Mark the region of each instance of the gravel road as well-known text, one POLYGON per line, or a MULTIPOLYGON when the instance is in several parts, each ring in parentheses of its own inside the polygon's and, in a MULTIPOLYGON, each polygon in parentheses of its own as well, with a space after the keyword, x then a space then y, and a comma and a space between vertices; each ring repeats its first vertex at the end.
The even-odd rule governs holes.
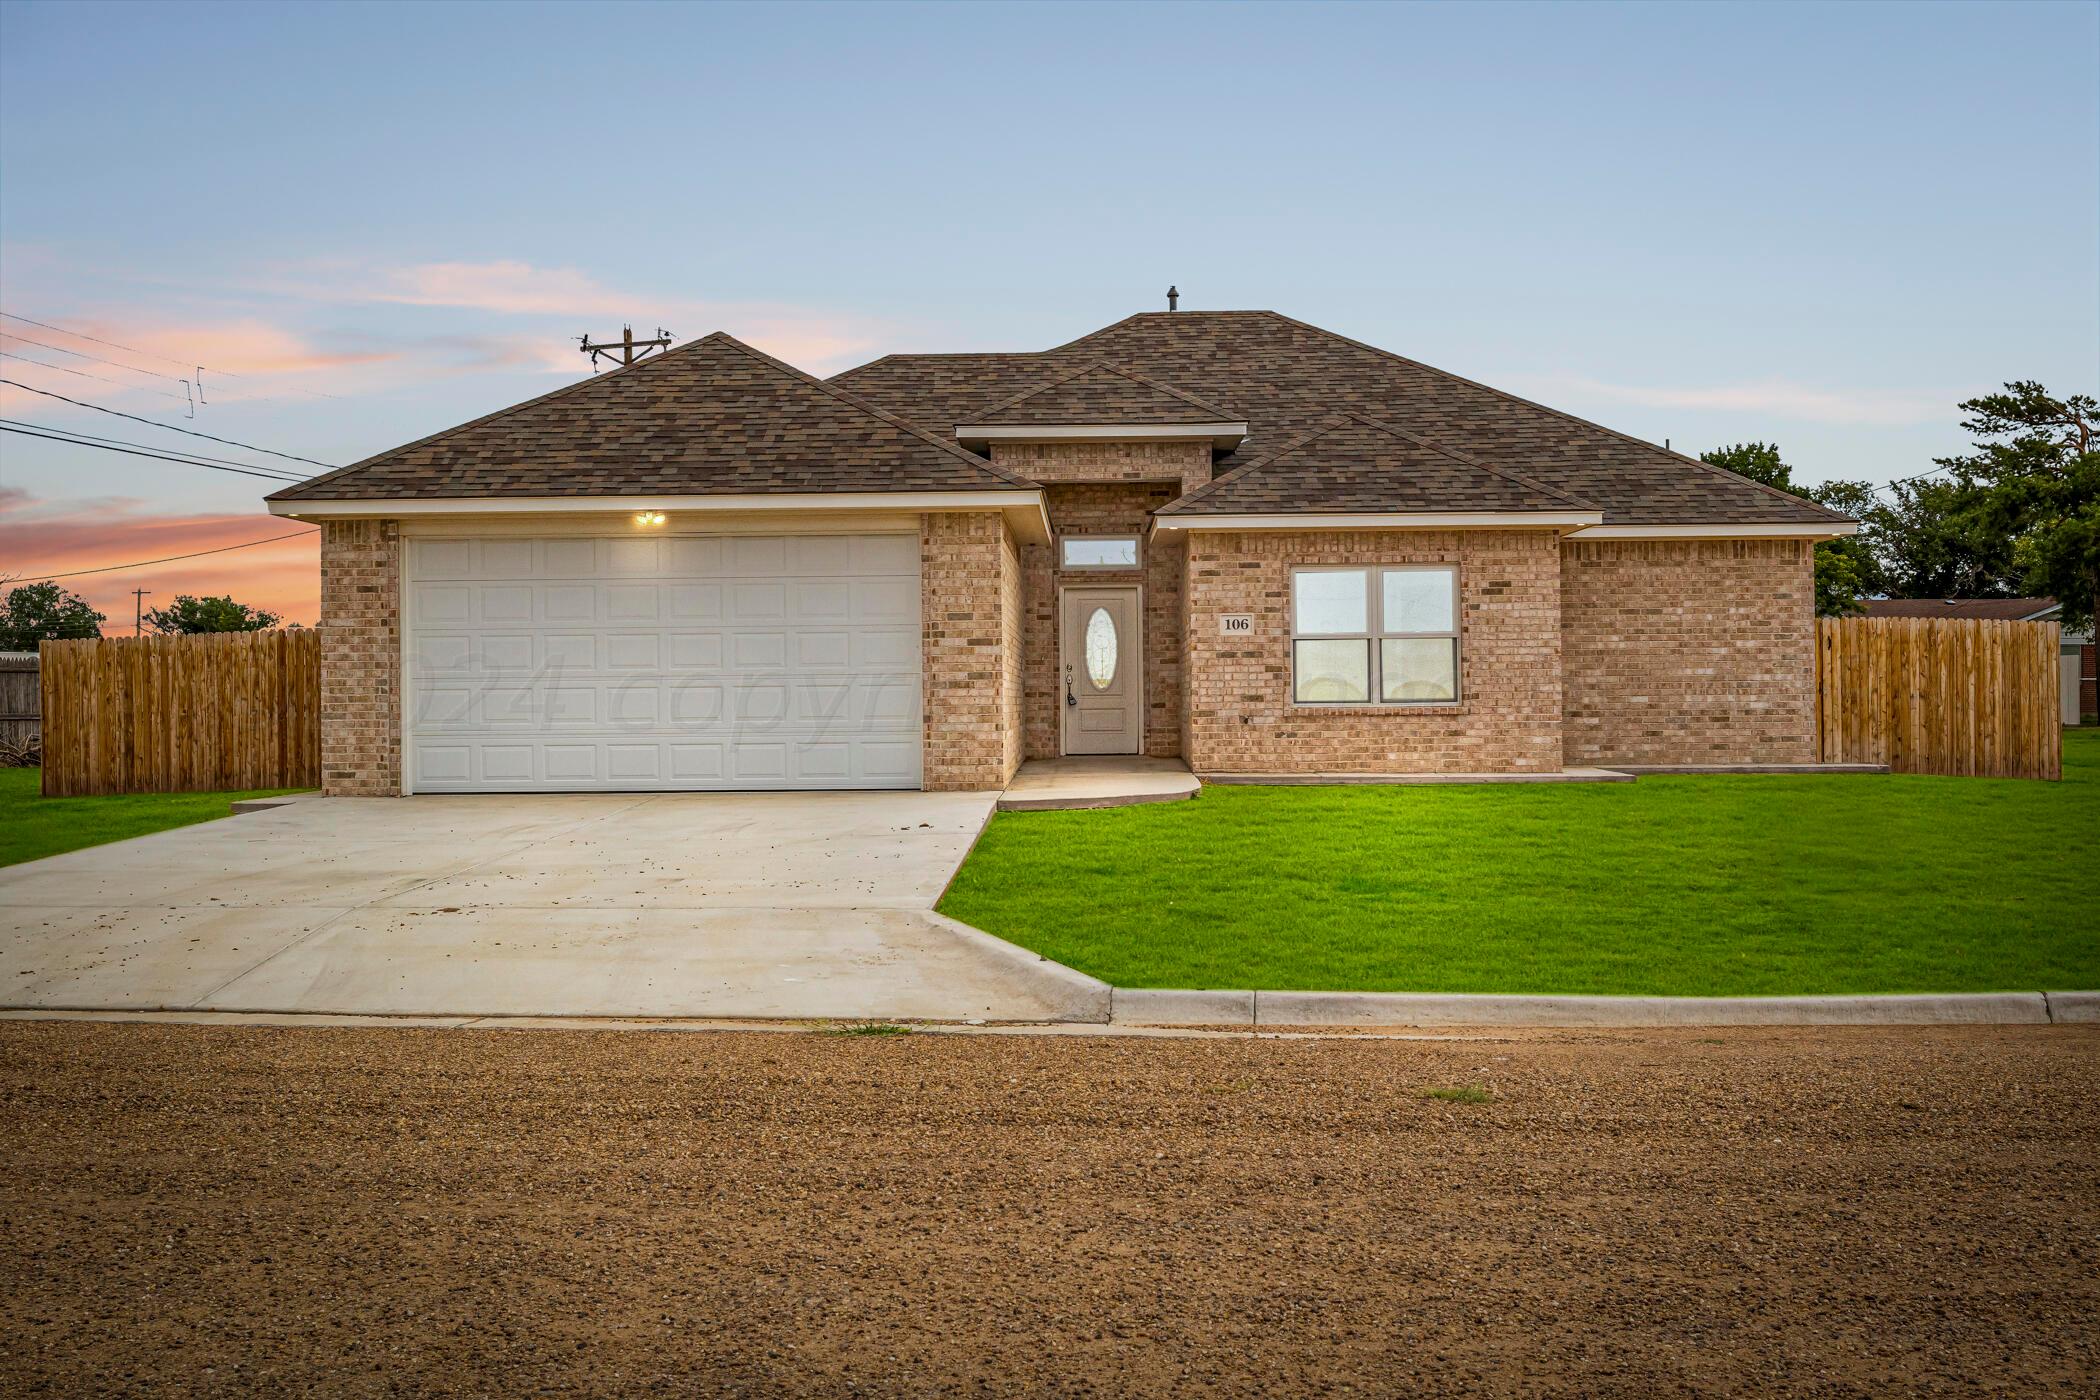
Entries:
POLYGON ((8 1021, 0 1024, 0 1386, 5 1395, 1432 1395, 2093 1394, 2100 1383, 2100 1027, 1501 1033, 1477 1038, 1295 1040, 225 1028, 8 1021), (1486 1103, 1424 1097, 1478 1085, 1486 1103))

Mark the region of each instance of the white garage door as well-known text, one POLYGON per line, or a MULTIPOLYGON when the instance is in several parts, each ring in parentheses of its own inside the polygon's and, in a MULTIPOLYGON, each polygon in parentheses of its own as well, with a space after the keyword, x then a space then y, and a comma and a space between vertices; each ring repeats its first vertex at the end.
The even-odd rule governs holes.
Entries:
POLYGON ((552 538, 411 538, 406 579, 410 786, 416 792, 844 788, 917 788, 921 777, 919 547, 916 535, 552 538))

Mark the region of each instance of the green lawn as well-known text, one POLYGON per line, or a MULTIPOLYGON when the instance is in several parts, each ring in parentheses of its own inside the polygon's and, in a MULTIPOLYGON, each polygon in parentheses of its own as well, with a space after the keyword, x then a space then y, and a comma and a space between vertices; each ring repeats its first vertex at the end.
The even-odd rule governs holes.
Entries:
POLYGON ((277 795, 286 790, 51 798, 39 795, 39 769, 0 769, 0 867, 82 848, 227 816, 232 800, 277 795))
POLYGON ((999 814, 941 902, 942 912, 1121 986, 1531 993, 1770 994, 2100 988, 2100 731, 2067 733, 2062 783, 1904 776, 1648 777, 1634 784, 1435 787, 1208 788, 1192 802, 1091 812, 999 814))

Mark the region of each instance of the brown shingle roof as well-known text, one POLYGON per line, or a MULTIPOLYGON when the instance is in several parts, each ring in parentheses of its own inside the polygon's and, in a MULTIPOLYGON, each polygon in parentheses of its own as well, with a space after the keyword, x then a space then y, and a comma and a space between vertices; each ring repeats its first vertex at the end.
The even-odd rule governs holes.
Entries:
POLYGON ((1123 424, 1160 425, 1237 422, 1239 415, 1145 376, 1106 363, 1097 363, 1055 375, 1039 386, 965 413, 956 423, 1028 425, 1123 424))
POLYGON ((1337 412, 1355 413, 1551 488, 1595 501, 1613 524, 1824 523, 1846 518, 1817 505, 1648 443, 1270 311, 1142 313, 1052 350, 1037 353, 888 357, 836 376, 835 381, 933 430, 945 432, 975 405, 1002 394, 1011 395, 1059 367, 1105 362, 1161 380, 1207 400, 1230 404, 1249 424, 1249 439, 1217 463, 1220 472, 1261 459, 1330 421, 1337 412))
POLYGON ((1596 505, 1357 415, 1346 415, 1290 444, 1262 461, 1237 468, 1160 509, 1162 515, 1317 513, 1489 512, 1495 513, 1595 511, 1596 505))
POLYGON ((709 494, 998 489, 1032 485, 929 431, 718 332, 669 351, 276 492, 270 500, 709 494))
POLYGON ((1888 599, 1863 601, 1866 616, 1911 618, 1932 617, 1997 620, 2023 620, 2055 608, 2058 601, 2052 597, 2028 597, 2022 598, 1950 599, 1888 599))

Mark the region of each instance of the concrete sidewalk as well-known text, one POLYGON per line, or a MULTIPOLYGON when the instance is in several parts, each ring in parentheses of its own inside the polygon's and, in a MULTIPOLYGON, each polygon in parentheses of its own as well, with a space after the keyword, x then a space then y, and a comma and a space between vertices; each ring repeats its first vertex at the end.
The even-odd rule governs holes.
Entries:
POLYGON ((831 793, 505 796, 311 800, 0 870, 0 1002, 12 1007, 153 1008, 400 1015, 862 1017, 1021 1021, 1107 1018, 1107 989, 1097 982, 935 915, 931 908, 989 816, 996 794, 831 793))

